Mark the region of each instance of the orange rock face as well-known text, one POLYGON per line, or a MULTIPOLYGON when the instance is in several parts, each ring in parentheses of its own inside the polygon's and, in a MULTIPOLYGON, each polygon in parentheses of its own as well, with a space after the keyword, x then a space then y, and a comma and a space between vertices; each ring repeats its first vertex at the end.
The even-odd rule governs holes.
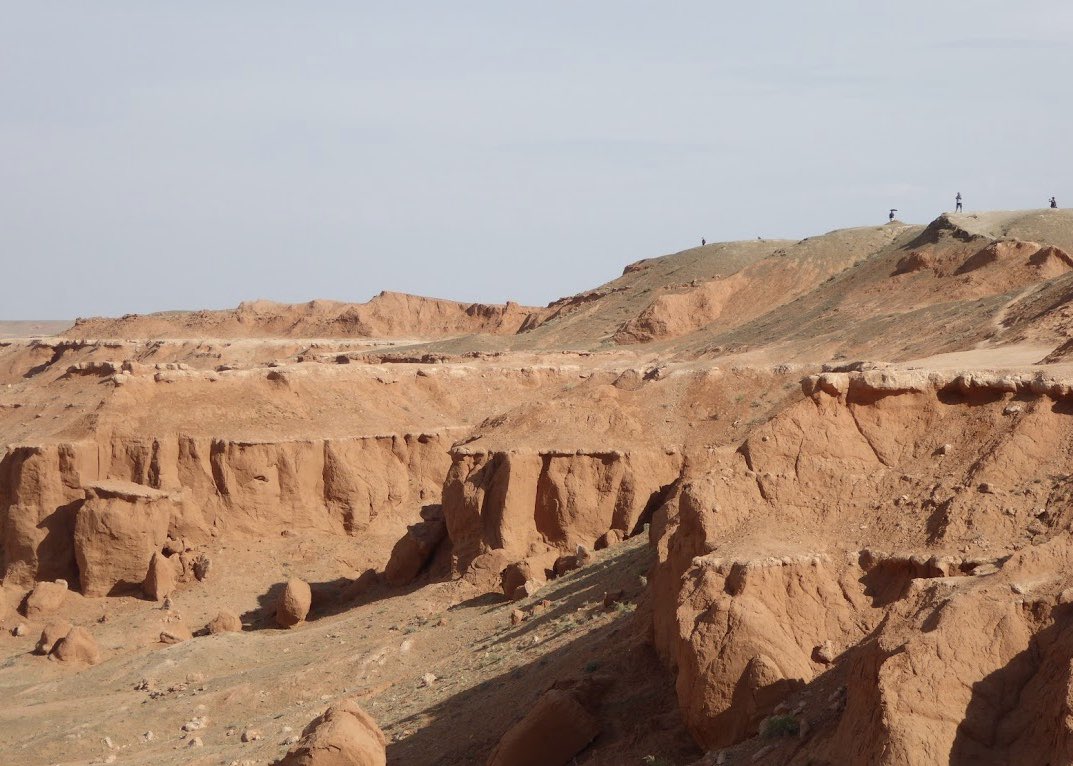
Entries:
POLYGON ((307 727, 300 742, 279 761, 280 766, 386 766, 385 737, 373 719, 354 701, 346 700, 331 707, 307 727))
POLYGON ((116 482, 100 482, 86 486, 86 499, 77 513, 74 534, 74 544, 83 594, 89 596, 104 596, 117 589, 130 589, 142 585, 154 555, 165 543, 176 499, 169 494, 140 485, 116 482))

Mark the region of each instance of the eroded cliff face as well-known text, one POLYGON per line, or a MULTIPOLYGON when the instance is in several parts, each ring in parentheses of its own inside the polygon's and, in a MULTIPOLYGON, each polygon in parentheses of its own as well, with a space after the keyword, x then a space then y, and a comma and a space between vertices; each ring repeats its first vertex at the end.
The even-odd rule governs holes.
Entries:
POLYGON ((876 764, 1067 762, 1073 733, 1068 672, 1070 614, 1070 478, 1066 467, 1073 452, 1069 385, 1041 376, 876 371, 818 375, 802 382, 806 398, 755 430, 738 449, 714 453, 705 467, 687 470, 674 494, 656 513, 651 532, 660 557, 650 582, 654 642, 677 675, 679 703, 692 734, 706 748, 727 748, 755 736, 765 717, 811 710, 809 744, 770 757, 789 763, 876 764), (835 685, 831 700, 815 699, 835 685), (884 551, 867 544, 882 539, 884 551))
MULTIPOLYGON (((348 535, 360 535, 378 522, 387 529, 418 520, 422 506, 438 503, 443 478, 450 463, 448 433, 427 433, 334 439, 255 442, 193 437, 141 438, 114 436, 102 441, 12 448, 3 459, 0 480, 0 517, 3 521, 4 580, 27 586, 35 580, 62 578, 76 584, 89 559, 76 556, 76 549, 97 550, 91 531, 116 527, 102 519, 145 515, 147 506, 160 507, 157 495, 168 493, 163 529, 166 535, 196 543, 216 535, 277 535, 282 531, 316 530, 348 535), (138 502, 102 496, 93 482, 110 479, 130 483, 127 494, 142 493, 138 502), (101 506, 122 504, 122 511, 101 506)), ((145 532, 150 551, 160 546, 157 524, 127 522, 127 537, 134 528, 145 532)), ((82 583, 87 594, 98 595, 109 592, 108 574, 82 583)))
POLYGON ((515 560, 556 550, 567 551, 582 545, 591 548, 597 539, 612 529, 627 535, 636 531, 659 502, 666 487, 678 478, 683 460, 677 450, 586 452, 469 452, 463 447, 452 450, 452 463, 443 487, 443 509, 453 547, 454 568, 462 572, 477 555, 499 549, 507 560, 515 560))
POLYGON ((77 581, 77 571, 72 540, 76 514, 84 499, 83 481, 97 478, 96 446, 91 441, 40 446, 10 446, 0 462, 0 529, 2 533, 2 550, 0 554, 4 581, 27 586, 36 580, 66 579, 77 581))

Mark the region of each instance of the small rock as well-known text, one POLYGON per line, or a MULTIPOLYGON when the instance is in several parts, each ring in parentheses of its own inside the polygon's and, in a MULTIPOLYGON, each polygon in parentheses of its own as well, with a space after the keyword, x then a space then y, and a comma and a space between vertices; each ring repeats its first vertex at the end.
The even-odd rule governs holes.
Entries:
POLYGON ((995 494, 995 489, 992 484, 986 483, 981 483, 978 487, 978 492, 986 494, 995 494))
POLYGON ((609 592, 605 592, 603 599, 603 606, 606 608, 611 608, 616 604, 624 601, 624 591, 620 589, 620 590, 609 592))
POLYGON ((431 673, 427 673, 422 676, 422 680, 423 686, 427 687, 431 687, 435 682, 438 677, 431 673))
POLYGON ((813 648, 812 656, 814 661, 824 664, 831 664, 837 658, 837 653, 832 642, 828 640, 813 648))
POLYGON ((24 623, 18 623, 15 627, 11 629, 11 634, 16 637, 20 637, 24 636, 28 633, 29 627, 24 623))
POLYGON ((945 456, 951 453, 953 449, 953 445, 948 443, 940 446, 936 451, 937 454, 945 456))
POLYGON ((1005 415, 1009 415, 1022 413, 1024 410, 1023 406, 1019 404, 1009 404, 1004 408, 1003 413, 1005 415))
POLYGON ((181 729, 185 732, 191 732, 201 730, 205 728, 207 724, 207 719, 204 717, 196 717, 182 725, 181 729))
POLYGON ((159 636, 160 642, 166 644, 177 644, 192 639, 192 633, 187 627, 180 623, 177 623, 162 630, 159 636))
POLYGON ((189 742, 188 747, 193 748, 199 748, 203 746, 203 740, 199 737, 193 737, 189 742))
POLYGON ((204 581, 207 577, 211 567, 212 562, 205 554, 199 554, 193 563, 193 571, 195 578, 199 581, 204 581))
POLYGON ((518 609, 514 609, 511 613, 510 618, 511 625, 515 626, 520 624, 526 620, 526 615, 522 610, 518 609))
POLYGON ((262 739, 262 735, 260 731, 252 729, 243 730, 241 737, 241 741, 245 743, 256 741, 262 739))

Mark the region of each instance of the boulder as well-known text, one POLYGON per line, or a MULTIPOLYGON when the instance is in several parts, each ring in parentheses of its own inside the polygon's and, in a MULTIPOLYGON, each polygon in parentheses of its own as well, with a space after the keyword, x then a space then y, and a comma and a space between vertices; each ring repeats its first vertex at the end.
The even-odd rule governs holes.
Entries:
POLYGON ((574 694, 560 689, 551 689, 541 696, 528 712, 504 734, 488 760, 488 766, 565 766, 599 734, 600 728, 595 718, 578 700, 574 694))
POLYGON ((39 654, 46 655, 50 654, 58 641, 68 635, 72 628, 72 624, 64 620, 61 619, 48 622, 43 630, 34 651, 39 654))
POLYGON ((512 601, 519 601, 530 597, 537 593, 541 586, 537 581, 529 579, 515 589, 510 596, 512 601))
POLYGON ((24 613, 27 618, 34 620, 50 615, 60 609, 67 597, 68 587, 66 580, 57 580, 53 582, 41 582, 37 583, 27 597, 24 606, 24 613))
POLYGON ((56 642, 52 650, 51 656, 60 661, 94 665, 100 662, 101 658, 99 648, 91 633, 83 627, 74 627, 63 638, 56 642))
POLYGON ((434 554, 441 542, 445 539, 447 530, 441 506, 435 505, 423 508, 421 513, 422 521, 408 527, 406 534, 395 544, 384 572, 386 581, 391 585, 398 586, 408 584, 420 574, 434 554))
POLYGON ((500 577, 503 593, 509 597, 513 598, 514 593, 528 581, 534 580, 534 568, 526 561, 520 561, 509 565, 501 572, 500 577))
POLYGON ((601 550, 621 543, 625 538, 625 533, 621 530, 615 529, 611 529, 596 540, 594 547, 595 550, 601 550))
POLYGON ((229 632, 241 632, 242 628, 242 624, 240 618, 233 613, 225 610, 220 612, 206 627, 207 632, 212 635, 229 632))
POLYGON ((105 481, 85 486, 86 499, 77 512, 74 534, 74 544, 83 595, 102 596, 110 594, 115 588, 136 587, 143 583, 152 557, 166 542, 169 523, 178 500, 168 493, 146 486, 128 482, 105 481))
POLYGON ((556 576, 560 577, 568 573, 581 567, 582 565, 576 555, 564 555, 558 557, 553 564, 553 569, 556 576))
POLYGON ((159 639, 161 643, 170 644, 177 644, 189 640, 193 638, 192 632, 183 623, 175 623, 163 629, 159 635, 159 639))
POLYGON ((477 556, 471 561, 463 575, 463 579, 478 588, 492 591, 501 586, 501 573, 510 563, 503 549, 493 549, 477 556))
POLYGON ((312 597, 310 586, 305 582, 297 578, 293 578, 287 582, 277 604, 276 615, 276 623, 282 627, 292 627, 304 621, 310 609, 312 597))
POLYGON ((161 601, 167 596, 174 591, 176 582, 176 575, 174 566, 168 558, 158 551, 153 553, 142 584, 143 593, 152 600, 161 601))
POLYGON ((302 739, 278 762, 278 766, 386 766, 386 741, 382 732, 373 719, 354 700, 345 700, 330 707, 304 730, 302 739))

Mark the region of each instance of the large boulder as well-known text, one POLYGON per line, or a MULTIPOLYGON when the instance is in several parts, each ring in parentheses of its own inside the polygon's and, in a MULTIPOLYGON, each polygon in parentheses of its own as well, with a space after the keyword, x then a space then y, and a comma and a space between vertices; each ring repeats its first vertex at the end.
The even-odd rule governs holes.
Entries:
POLYGON ((101 659, 100 650, 91 633, 83 627, 73 627, 66 636, 58 641, 53 648, 51 656, 60 661, 93 665, 99 663, 101 659))
POLYGON ((228 632, 241 632, 242 628, 242 623, 239 617, 233 613, 225 610, 220 612, 213 620, 209 622, 206 628, 207 632, 211 635, 215 635, 228 632))
POLYGON ((36 584, 25 600, 24 613, 27 618, 34 620, 50 615, 62 607, 67 597, 68 591, 68 583, 64 580, 57 580, 53 582, 40 582, 36 584))
POLYGON ((422 521, 408 527, 406 534, 395 544, 385 570, 385 578, 388 583, 396 586, 408 584, 420 574, 446 536, 446 527, 441 506, 435 505, 422 508, 422 521))
POLYGON ((168 558, 158 551, 152 554, 146 574, 142 584, 143 593, 149 598, 155 601, 160 601, 175 590, 176 580, 176 574, 174 566, 168 558))
POLYGON ((551 689, 541 696, 524 717, 510 728, 503 736, 487 762, 488 766, 565 766, 599 734, 600 727, 596 719, 581 703, 575 694, 561 689, 551 689))
POLYGON ((344 700, 330 708, 307 726, 300 741, 278 762, 276 766, 386 766, 386 739, 376 723, 354 700, 344 700))
POLYGON ((75 552, 80 574, 83 595, 104 597, 118 587, 139 587, 143 582, 155 551, 159 551, 166 541, 170 518, 178 503, 175 496, 143 485, 114 481, 103 481, 85 486, 86 499, 76 516, 74 536, 75 552))
POLYGON ((73 627, 71 623, 61 619, 50 621, 44 628, 35 649, 36 653, 44 655, 50 654, 57 643, 69 633, 73 627))
POLYGON ((292 627, 304 621, 310 609, 312 598, 311 588, 307 583, 297 578, 288 581, 277 603, 276 616, 277 624, 282 627, 292 627))

